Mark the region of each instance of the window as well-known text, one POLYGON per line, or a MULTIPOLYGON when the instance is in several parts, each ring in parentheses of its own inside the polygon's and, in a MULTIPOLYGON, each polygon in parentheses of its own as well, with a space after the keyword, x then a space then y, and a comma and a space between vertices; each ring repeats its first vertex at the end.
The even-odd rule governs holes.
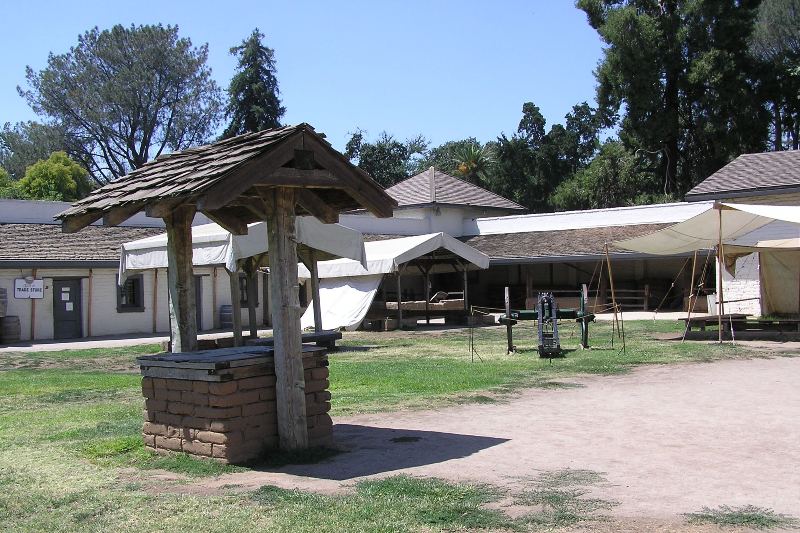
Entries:
POLYGON ((121 287, 118 285, 117 298, 117 311, 121 313, 124 312, 140 312, 144 311, 143 281, 143 277, 140 273, 139 275, 129 276, 121 287))
MULTIPOLYGON (((240 305, 244 306, 248 306, 248 278, 246 274, 240 273, 239 278, 240 305)), ((257 277, 253 279, 257 280, 256 281, 255 293, 256 299, 254 303, 256 307, 259 305, 258 298, 258 288, 257 277)))

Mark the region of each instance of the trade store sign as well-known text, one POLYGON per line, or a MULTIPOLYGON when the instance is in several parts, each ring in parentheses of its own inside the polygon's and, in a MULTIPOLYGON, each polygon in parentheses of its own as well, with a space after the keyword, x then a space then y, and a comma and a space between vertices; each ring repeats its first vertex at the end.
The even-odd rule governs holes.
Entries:
POLYGON ((34 279, 29 281, 23 278, 16 278, 14 284, 14 296, 18 299, 43 299, 44 287, 43 279, 34 279))

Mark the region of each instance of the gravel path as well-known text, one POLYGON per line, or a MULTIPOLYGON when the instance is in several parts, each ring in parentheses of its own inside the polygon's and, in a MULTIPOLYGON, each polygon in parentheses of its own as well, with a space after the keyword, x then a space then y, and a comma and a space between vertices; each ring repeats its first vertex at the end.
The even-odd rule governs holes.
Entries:
POLYGON ((607 482, 593 487, 593 495, 620 503, 610 512, 621 519, 675 522, 681 514, 719 505, 756 505, 798 517, 800 510, 800 358, 778 357, 769 359, 733 360, 712 363, 641 367, 622 376, 595 376, 566 380, 575 386, 552 389, 530 389, 504 403, 456 406, 437 410, 366 415, 334 419, 337 444, 348 451, 325 463, 226 475, 188 487, 197 492, 213 491, 232 484, 251 489, 268 484, 334 493, 362 478, 400 473, 498 485, 513 491, 529 485, 543 472, 565 469, 582 469, 605 473, 607 482))

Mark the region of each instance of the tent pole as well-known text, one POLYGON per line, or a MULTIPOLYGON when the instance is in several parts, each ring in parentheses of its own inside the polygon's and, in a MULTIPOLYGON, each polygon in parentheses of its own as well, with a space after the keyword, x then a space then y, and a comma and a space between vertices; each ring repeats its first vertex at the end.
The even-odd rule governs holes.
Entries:
POLYGON ((425 288, 424 286, 425 302, 426 325, 430 325, 430 312, 429 308, 430 302, 430 282, 429 267, 424 268, 424 280, 425 288))
POLYGON ((723 301, 723 271, 724 265, 722 242, 722 211, 720 206, 717 206, 718 212, 718 218, 719 222, 718 227, 718 240, 717 251, 718 273, 718 287, 717 296, 718 318, 718 341, 720 345, 722 342, 722 316, 724 312, 723 301))
POLYGON ((397 311, 398 329, 402 329, 402 322, 403 318, 402 307, 402 300, 401 289, 402 291, 401 279, 402 269, 398 267, 396 284, 397 286, 397 301, 398 307, 397 311))
POLYGON ((309 258, 311 279, 312 299, 314 318, 314 328, 315 332, 321 332, 322 330, 321 306, 319 288, 318 263, 315 250, 310 248, 309 253, 309 258))
POLYGON ((695 286, 694 282, 696 269, 697 250, 695 250, 693 256, 692 271, 690 285, 690 290, 688 303, 687 308, 687 321, 686 323, 687 327, 682 338, 682 342, 685 342, 686 331, 690 325, 690 321, 693 307, 693 299, 697 298, 694 294, 695 286))
POLYGON ((229 272, 230 291, 232 310, 232 326, 234 346, 241 346, 242 344, 241 306, 239 280, 238 270, 234 272, 229 272))
POLYGON ((618 318, 616 298, 615 297, 615 291, 611 265, 609 252, 607 243, 605 243, 605 252, 608 271, 610 288, 611 290, 612 304, 614 312, 614 322, 616 326, 619 335, 621 335, 620 330, 620 326, 618 318))

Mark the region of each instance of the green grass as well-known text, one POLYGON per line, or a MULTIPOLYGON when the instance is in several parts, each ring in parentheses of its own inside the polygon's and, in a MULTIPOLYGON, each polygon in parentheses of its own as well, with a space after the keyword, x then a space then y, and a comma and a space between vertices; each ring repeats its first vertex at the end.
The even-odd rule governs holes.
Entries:
MULTIPOLYGON (((86 531, 179 529, 188 524, 203 531, 396 531, 489 529, 494 530, 559 527, 597 518, 610 503, 592 498, 585 490, 602 481, 591 472, 571 471, 543 474, 532 489, 513 496, 540 509, 519 520, 511 521, 485 506, 497 496, 487 488, 402 477, 362 483, 344 496, 320 496, 264 487, 248 499, 237 493, 218 496, 182 495, 153 489, 153 484, 163 490, 165 481, 154 481, 151 469, 173 471, 179 480, 243 470, 178 454, 163 457, 146 451, 140 437, 143 405, 135 357, 158 350, 156 345, 125 348, 6 354, 0 355, 0 522, 7 531, 86 531)), ((505 354, 504 328, 475 329, 476 357, 468 353, 468 330, 439 332, 345 333, 342 351, 330 354, 333 414, 419 408, 459 402, 491 403, 505 400, 521 387, 566 388, 578 386, 572 378, 580 374, 617 374, 641 364, 663 364, 756 356, 745 348, 705 343, 680 343, 652 340, 655 334, 681 331, 676 323, 626 323, 627 351, 611 348, 608 324, 593 325, 593 349, 569 351, 566 358, 550 361, 538 359, 531 325, 514 328, 518 354, 505 354)), ((571 350, 578 347, 574 327, 562 328, 562 344, 571 350)), ((328 459, 324 453, 305 458, 277 458, 274 465, 328 459)))
POLYGON ((687 521, 696 524, 714 524, 725 527, 745 527, 762 530, 779 528, 783 529, 796 527, 800 524, 796 518, 786 515, 776 513, 770 509, 749 505, 738 507, 723 505, 713 509, 705 507, 699 512, 686 514, 687 521))

